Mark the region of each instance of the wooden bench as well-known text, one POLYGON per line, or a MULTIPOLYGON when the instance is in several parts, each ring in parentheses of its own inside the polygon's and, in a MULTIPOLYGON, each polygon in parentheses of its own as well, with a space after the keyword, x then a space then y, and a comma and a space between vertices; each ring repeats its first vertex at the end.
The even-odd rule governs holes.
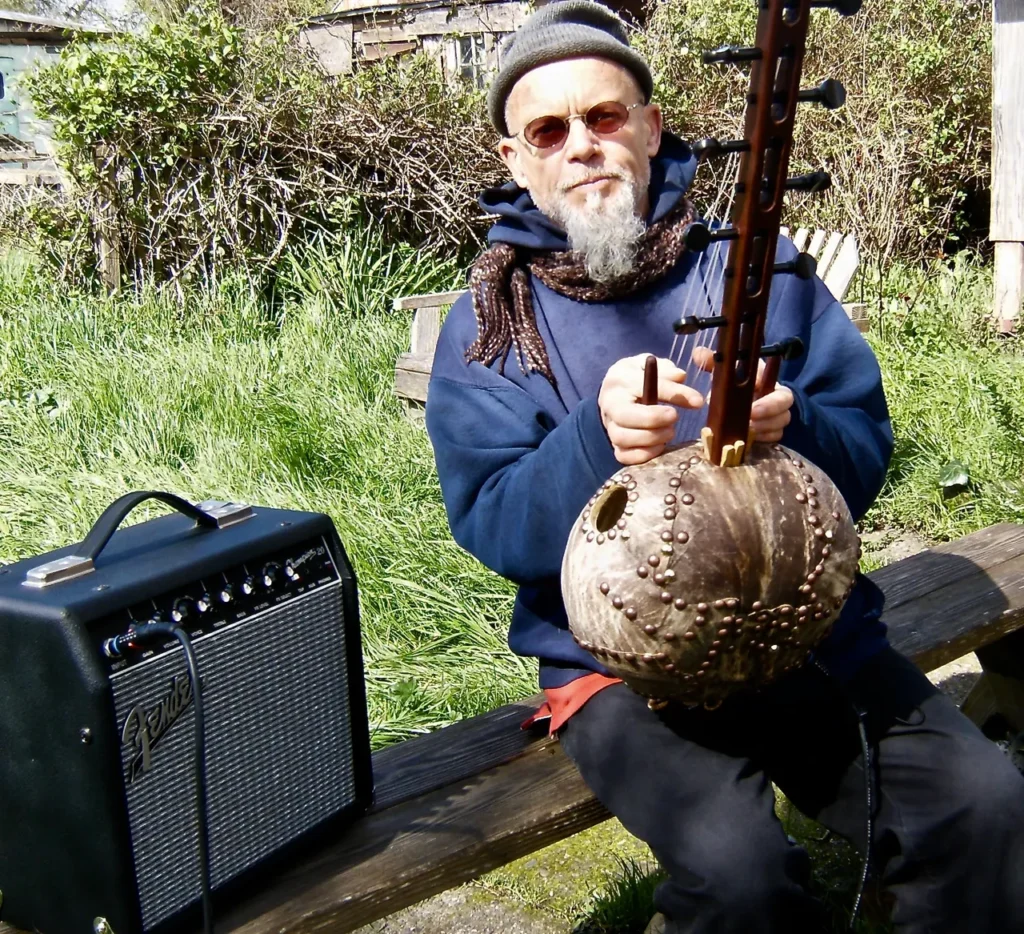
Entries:
MULTIPOLYGON (((541 701, 538 696, 406 741, 374 754, 376 802, 372 812, 337 840, 324 845, 216 920, 219 934, 344 934, 605 820, 609 815, 590 793, 557 743, 537 731, 521 731, 520 724, 541 701)), ((985 672, 963 707, 980 724, 998 717, 1013 731, 1024 731, 1024 525, 1002 524, 905 559, 869 575, 886 593, 891 642, 927 672, 975 651, 985 672)), ((0 934, 17 933, 0 923, 0 934)))
MULTIPOLYGON (((413 311, 409 351, 400 355, 396 364, 394 390, 406 403, 408 413, 418 414, 417 406, 425 403, 434 353, 444 313, 466 290, 401 297, 393 300, 394 311, 413 311)), ((836 298, 842 303, 859 263, 859 253, 856 239, 853 234, 829 233, 819 229, 813 233, 802 227, 794 235, 793 242, 802 251, 814 256, 818 264, 817 273, 836 298)), ((869 325, 865 305, 856 303, 843 306, 860 331, 866 331, 869 325)), ((789 236, 788 228, 780 228, 783 234, 789 236)))

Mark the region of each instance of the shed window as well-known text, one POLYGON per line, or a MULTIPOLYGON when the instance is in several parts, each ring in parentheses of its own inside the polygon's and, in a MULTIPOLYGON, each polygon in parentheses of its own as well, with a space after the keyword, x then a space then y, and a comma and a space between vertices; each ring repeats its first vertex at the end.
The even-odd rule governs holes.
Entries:
POLYGON ((486 56, 484 38, 484 34, 473 34, 468 36, 462 36, 457 39, 458 65, 458 71, 460 76, 479 89, 484 87, 486 75, 486 56))

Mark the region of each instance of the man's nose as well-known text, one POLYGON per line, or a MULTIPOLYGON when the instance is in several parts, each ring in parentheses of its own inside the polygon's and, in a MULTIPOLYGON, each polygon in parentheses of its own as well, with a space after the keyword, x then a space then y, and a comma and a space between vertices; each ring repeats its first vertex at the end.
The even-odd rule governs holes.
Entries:
POLYGON ((572 161, 586 161, 594 155, 598 148, 597 140, 594 134, 588 127, 584 119, 580 118, 570 120, 568 135, 564 145, 565 157, 572 161))

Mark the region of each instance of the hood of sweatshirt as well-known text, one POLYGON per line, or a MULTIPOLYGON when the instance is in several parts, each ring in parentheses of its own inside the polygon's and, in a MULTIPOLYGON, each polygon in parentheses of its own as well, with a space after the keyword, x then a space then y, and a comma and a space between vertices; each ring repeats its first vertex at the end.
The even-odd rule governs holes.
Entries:
MULTIPOLYGON (((488 240, 491 244, 501 242, 534 250, 563 251, 569 249, 566 234, 562 228, 537 208, 528 192, 512 181, 503 185, 485 190, 479 197, 479 204, 483 210, 499 218, 489 231, 488 240)), ((680 201, 692 182, 697 168, 697 160, 688 144, 671 133, 663 132, 660 150, 651 161, 651 177, 649 191, 651 208, 647 221, 651 225, 664 218, 680 201)))

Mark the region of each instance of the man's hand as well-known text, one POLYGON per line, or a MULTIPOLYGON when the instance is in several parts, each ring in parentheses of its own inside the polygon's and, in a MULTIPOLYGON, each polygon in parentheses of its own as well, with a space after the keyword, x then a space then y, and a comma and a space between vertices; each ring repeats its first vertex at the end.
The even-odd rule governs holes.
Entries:
MULTIPOLYGON (((786 386, 777 386, 774 390, 760 397, 756 397, 752 405, 750 425, 753 440, 761 442, 777 442, 781 440, 784 428, 791 422, 791 410, 794 403, 793 392, 786 386)), ((765 365, 762 360, 759 367, 759 380, 765 365)))
POLYGON ((613 447, 616 458, 622 464, 631 466, 643 463, 660 455, 673 437, 678 414, 672 406, 700 409, 704 401, 700 393, 682 384, 687 374, 668 359, 658 359, 658 401, 665 404, 645 405, 640 402, 643 393, 644 367, 648 354, 620 359, 607 370, 598 395, 598 404, 603 424, 613 447))
MULTIPOLYGON (((751 409, 750 429, 753 441, 774 443, 781 440, 784 428, 791 422, 791 411, 794 401, 793 393, 788 387, 776 385, 770 392, 765 392, 764 378, 766 366, 765 360, 759 361, 757 381, 755 385, 755 396, 751 409)), ((693 355, 694 362, 704 370, 710 371, 713 366, 713 352, 708 348, 697 348, 693 355)))

